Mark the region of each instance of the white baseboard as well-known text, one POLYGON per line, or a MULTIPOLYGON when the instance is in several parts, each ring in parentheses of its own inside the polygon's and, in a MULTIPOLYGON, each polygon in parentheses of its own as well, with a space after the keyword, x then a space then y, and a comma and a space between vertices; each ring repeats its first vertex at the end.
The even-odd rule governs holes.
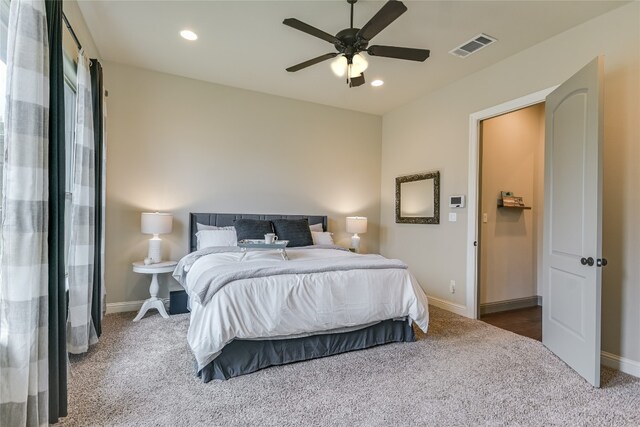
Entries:
POLYGON ((463 316, 467 317, 468 315, 466 306, 454 303, 441 299, 432 296, 428 296, 429 303, 435 306, 454 313, 463 316))
POLYGON ((607 367, 612 368, 636 377, 640 377, 640 362, 629 359, 610 353, 601 350, 601 364, 607 367))
MULTIPOLYGON (((106 314, 118 313, 125 312, 134 312, 140 310, 140 309, 145 301, 124 301, 126 302, 106 303, 106 314)), ((169 304, 169 299, 165 298, 163 301, 164 305, 168 308, 169 304)))
POLYGON ((480 314, 482 315, 525 308, 534 307, 541 305, 541 296, 532 296, 528 297, 494 302, 480 304, 480 314))

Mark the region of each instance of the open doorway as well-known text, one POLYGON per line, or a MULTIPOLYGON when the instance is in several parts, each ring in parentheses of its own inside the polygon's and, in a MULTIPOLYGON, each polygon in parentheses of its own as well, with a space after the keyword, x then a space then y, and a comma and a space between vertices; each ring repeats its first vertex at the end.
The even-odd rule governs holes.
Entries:
POLYGON ((596 388, 600 383, 601 338, 602 269, 607 260, 602 255, 602 198, 603 98, 604 60, 600 55, 558 86, 546 89, 473 113, 469 117, 469 188, 468 207, 467 286, 466 307, 469 318, 480 319, 479 276, 479 227, 482 218, 479 206, 480 127, 482 121, 545 101, 545 128, 544 206, 539 210, 544 212, 542 259, 536 263, 542 266, 537 278, 541 284, 544 308, 542 315, 543 344, 596 388))
POLYGON ((477 301, 479 318, 488 323, 537 340, 542 341, 542 309, 541 268, 543 224, 545 111, 543 102, 483 120, 479 129, 479 166, 478 205, 479 211, 478 226, 478 281, 477 301))

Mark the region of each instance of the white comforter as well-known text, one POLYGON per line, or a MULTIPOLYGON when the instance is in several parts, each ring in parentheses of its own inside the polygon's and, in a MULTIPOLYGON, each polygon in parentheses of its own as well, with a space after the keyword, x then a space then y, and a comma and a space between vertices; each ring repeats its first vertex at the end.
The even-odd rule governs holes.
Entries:
POLYGON ((193 290, 209 269, 240 262, 265 261, 293 263, 324 258, 356 257, 361 256, 350 252, 333 249, 287 249, 289 261, 283 261, 281 255, 275 251, 233 252, 215 253, 201 257, 189 268, 184 285, 189 295, 191 313, 188 341, 200 369, 217 357, 225 345, 234 339, 260 339, 304 336, 334 330, 355 329, 388 319, 407 317, 413 321, 426 333, 428 325, 427 298, 414 277, 407 269, 396 269, 355 270, 300 274, 290 274, 237 280, 223 287, 202 306, 193 290))

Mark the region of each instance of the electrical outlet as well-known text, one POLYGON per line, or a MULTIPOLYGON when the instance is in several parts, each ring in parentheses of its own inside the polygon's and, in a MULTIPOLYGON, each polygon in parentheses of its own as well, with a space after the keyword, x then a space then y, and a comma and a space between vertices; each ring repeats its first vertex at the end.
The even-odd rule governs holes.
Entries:
POLYGON ((455 292, 456 283, 455 280, 450 280, 450 293, 452 294, 456 293, 455 292))

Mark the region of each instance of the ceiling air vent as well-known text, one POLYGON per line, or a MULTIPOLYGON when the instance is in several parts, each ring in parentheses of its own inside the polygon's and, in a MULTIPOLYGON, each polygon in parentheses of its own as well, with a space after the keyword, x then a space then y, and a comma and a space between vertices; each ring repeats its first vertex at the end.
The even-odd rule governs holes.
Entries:
POLYGON ((464 58, 480 50, 488 45, 493 43, 498 40, 494 38, 485 34, 479 34, 479 35, 466 42, 450 51, 449 53, 460 58, 464 58))

